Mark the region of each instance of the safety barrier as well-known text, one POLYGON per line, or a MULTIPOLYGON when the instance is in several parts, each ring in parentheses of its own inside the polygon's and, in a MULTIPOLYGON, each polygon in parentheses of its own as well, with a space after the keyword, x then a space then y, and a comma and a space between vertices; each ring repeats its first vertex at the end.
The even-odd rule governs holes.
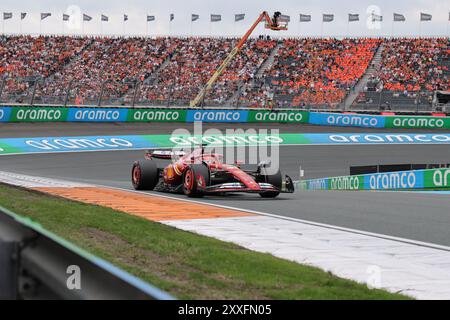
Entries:
POLYGON ((237 123, 297 123, 318 125, 375 128, 402 128, 425 129, 450 129, 450 117, 440 116, 418 116, 376 115, 340 113, 313 112, 289 109, 279 110, 231 109, 211 109, 163 108, 141 108, 71 107, 67 108, 57 107, 2 106, 0 110, 0 122, 193 122, 200 121, 204 122, 237 123))
POLYGON ((297 188, 304 190, 345 190, 349 191, 354 190, 397 190, 420 189, 450 189, 450 168, 443 169, 434 169, 416 170, 392 172, 347 176, 342 176, 325 178, 302 180, 297 183, 297 188))
POLYGON ((86 252, 43 228, 39 225, 4 208, 0 207, 0 299, 158 299, 171 300, 173 297, 99 258, 86 252))

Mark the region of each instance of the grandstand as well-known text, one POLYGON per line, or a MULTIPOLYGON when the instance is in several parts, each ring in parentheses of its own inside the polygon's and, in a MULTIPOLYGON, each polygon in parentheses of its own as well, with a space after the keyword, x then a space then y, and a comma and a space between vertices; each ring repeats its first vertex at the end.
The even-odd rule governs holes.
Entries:
MULTIPOLYGON (((213 106, 265 107, 269 104, 274 107, 370 110, 377 109, 408 110, 429 110, 433 104, 433 95, 436 90, 448 91, 450 87, 450 47, 448 38, 388 39, 357 38, 353 39, 272 39, 262 36, 249 40, 204 98, 204 105, 213 106)), ((192 37, 184 38, 166 37, 162 38, 122 37, 20 36, 1 36, 0 41, 0 102, 5 103, 85 105, 98 105, 187 106, 200 90, 236 44, 237 39, 192 37)))

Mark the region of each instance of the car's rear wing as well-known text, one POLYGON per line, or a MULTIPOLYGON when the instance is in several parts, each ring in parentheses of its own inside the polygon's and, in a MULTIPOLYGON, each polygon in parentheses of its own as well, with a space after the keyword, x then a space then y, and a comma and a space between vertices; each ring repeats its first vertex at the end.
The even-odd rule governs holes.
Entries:
POLYGON ((174 157, 180 157, 186 155, 186 152, 182 151, 161 150, 160 150, 148 150, 146 154, 146 158, 151 159, 151 158, 164 159, 171 159, 174 157))

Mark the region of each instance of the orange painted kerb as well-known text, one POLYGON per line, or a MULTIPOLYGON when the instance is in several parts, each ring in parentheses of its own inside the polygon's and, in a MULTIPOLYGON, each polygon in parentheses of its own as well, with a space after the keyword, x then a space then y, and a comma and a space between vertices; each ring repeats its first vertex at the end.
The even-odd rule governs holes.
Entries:
POLYGON ((40 187, 32 189, 50 194, 86 203, 107 207, 155 221, 195 219, 202 219, 232 217, 250 216, 252 214, 237 210, 227 209, 205 204, 194 203, 186 201, 171 199, 148 194, 141 194, 128 191, 97 187, 40 187))

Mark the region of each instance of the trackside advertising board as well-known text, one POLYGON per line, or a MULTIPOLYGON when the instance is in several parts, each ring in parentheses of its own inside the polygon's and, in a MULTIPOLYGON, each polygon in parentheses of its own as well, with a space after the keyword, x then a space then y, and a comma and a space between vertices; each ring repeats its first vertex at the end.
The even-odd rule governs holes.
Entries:
POLYGON ((125 122, 127 119, 128 109, 106 108, 70 108, 69 111, 67 121, 72 122, 125 122))
POLYGON ((248 116, 248 110, 225 109, 223 110, 204 109, 202 110, 188 110, 186 117, 186 122, 213 122, 230 123, 234 123, 247 122, 248 116))
POLYGON ((128 112, 127 121, 130 122, 186 122, 186 118, 187 110, 183 109, 130 109, 128 112))
POLYGON ((69 108, 37 107, 12 107, 9 117, 9 122, 63 122, 68 121, 68 116, 69 108))
POLYGON ((450 118, 442 117, 434 117, 412 116, 391 116, 386 118, 385 128, 404 128, 427 129, 450 129, 450 118))
POLYGON ((11 107, 0 107, 0 122, 8 122, 10 121, 10 117, 12 109, 11 107))
POLYGON ((385 117, 381 116, 362 115, 350 114, 324 113, 315 113, 311 112, 309 118, 309 124, 332 126, 345 126, 356 127, 379 128, 384 128, 385 122, 385 117))
POLYGON ((325 126, 336 126, 378 128, 406 128, 429 129, 450 129, 450 117, 414 116, 387 116, 312 112, 297 110, 258 110, 236 109, 193 109, 171 108, 139 108, 73 107, 69 108, 55 107, 15 107, 5 106, 0 108, 0 122, 184 122, 237 123, 278 123, 309 124, 325 126))
POLYGON ((446 189, 450 188, 450 169, 433 169, 405 171, 381 173, 361 175, 333 177, 327 178, 305 180, 298 183, 298 188, 306 190, 345 190, 349 191, 356 190, 396 190, 419 189, 446 189))
POLYGON ((305 111, 290 111, 276 110, 272 111, 266 110, 250 110, 248 113, 248 122, 253 123, 265 123, 269 122, 274 123, 308 123, 309 119, 309 112, 305 111))

